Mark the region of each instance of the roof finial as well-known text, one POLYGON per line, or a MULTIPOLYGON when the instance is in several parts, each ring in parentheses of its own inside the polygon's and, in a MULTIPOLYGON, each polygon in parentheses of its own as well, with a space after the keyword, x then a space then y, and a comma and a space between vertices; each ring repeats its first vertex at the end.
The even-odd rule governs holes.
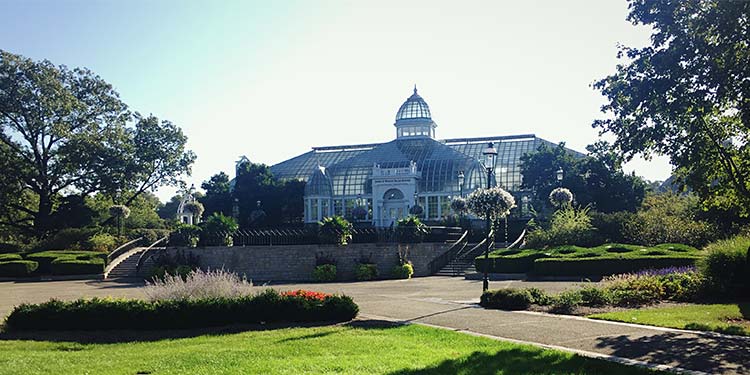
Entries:
POLYGON ((415 83, 414 88, 414 93, 416 96, 417 92, 417 86, 415 83))

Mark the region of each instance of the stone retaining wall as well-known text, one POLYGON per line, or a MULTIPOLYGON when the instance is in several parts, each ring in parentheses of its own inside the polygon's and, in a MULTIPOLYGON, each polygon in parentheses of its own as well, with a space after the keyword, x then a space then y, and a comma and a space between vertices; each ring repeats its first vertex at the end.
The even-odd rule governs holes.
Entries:
MULTIPOLYGON (((355 280, 354 268, 359 260, 365 258, 376 264, 382 278, 389 278, 392 270, 398 263, 398 248, 406 249, 407 245, 387 244, 351 244, 346 246, 326 245, 298 245, 229 247, 181 248, 170 248, 166 250, 172 255, 180 250, 198 257, 202 268, 229 270, 244 275, 249 279, 257 281, 311 281, 313 270, 316 264, 316 255, 324 255, 337 261, 337 280, 355 280)), ((408 244, 408 259, 413 263, 415 276, 430 276, 430 262, 449 249, 450 244, 439 243, 408 244)))

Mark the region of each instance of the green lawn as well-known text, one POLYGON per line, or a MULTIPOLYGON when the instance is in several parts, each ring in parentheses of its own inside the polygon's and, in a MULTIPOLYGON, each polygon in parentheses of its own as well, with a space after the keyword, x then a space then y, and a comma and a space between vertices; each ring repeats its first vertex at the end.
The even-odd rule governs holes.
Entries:
POLYGON ((738 304, 714 304, 708 305, 696 304, 668 307, 639 309, 591 315, 589 318, 650 325, 672 328, 702 330, 743 335, 750 335, 750 303, 742 303, 738 304))
POLYGON ((0 374, 66 373, 117 374, 200 374, 233 373, 272 374, 332 373, 355 374, 647 374, 651 371, 582 357, 566 353, 501 342, 454 332, 413 325, 409 326, 367 328, 360 325, 310 328, 293 328, 169 339, 146 342, 125 342, 110 344, 85 344, 67 341, 25 341, 0 339, 0 374))

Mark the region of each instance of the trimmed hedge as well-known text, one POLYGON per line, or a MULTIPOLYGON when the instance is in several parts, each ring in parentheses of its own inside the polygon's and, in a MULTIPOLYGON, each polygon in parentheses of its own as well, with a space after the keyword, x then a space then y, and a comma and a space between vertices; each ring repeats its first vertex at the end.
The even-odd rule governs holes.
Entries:
POLYGON ((608 244, 590 248, 571 246, 561 246, 542 251, 533 249, 517 250, 498 250, 491 252, 487 263, 482 255, 475 259, 475 264, 478 271, 483 272, 488 267, 488 272, 497 273, 524 273, 542 276, 600 276, 637 271, 643 269, 663 268, 695 265, 697 260, 703 258, 703 253, 693 247, 677 244, 664 244, 651 247, 623 244, 608 244))
POLYGON ((701 258, 692 256, 677 257, 673 256, 650 256, 638 258, 589 258, 567 259, 551 258, 539 259, 534 262, 534 267, 531 273, 535 275, 554 276, 601 276, 634 272, 645 269, 654 269, 687 266, 693 266, 701 258))
POLYGON ((0 254, 0 262, 4 262, 18 260, 22 260, 22 256, 19 254, 0 254))
POLYGON ((276 323, 281 322, 322 322, 327 321, 338 322, 352 320, 358 313, 359 309, 349 296, 327 296, 321 299, 284 295, 272 290, 268 290, 258 295, 231 299, 223 298, 188 300, 166 300, 152 301, 117 299, 101 299, 79 300, 66 302, 54 300, 39 304, 23 304, 15 308, 6 319, 6 328, 13 331, 34 330, 103 330, 116 329, 139 330, 191 328, 239 324, 276 323))
POLYGON ((106 260, 107 254, 105 253, 93 251, 76 251, 55 250, 51 251, 47 251, 30 254, 25 257, 26 259, 38 262, 39 266, 37 273, 42 274, 49 274, 53 273, 52 267, 52 263, 57 260, 62 261, 90 261, 97 259, 106 260))
POLYGON ((82 275, 101 274, 104 272, 105 264, 103 259, 97 258, 86 260, 82 260, 62 258, 56 258, 51 265, 51 273, 54 275, 82 275))
POLYGON ((38 263, 33 261, 23 260, 12 260, 10 261, 0 262, 0 277, 26 277, 31 275, 38 267, 38 263))

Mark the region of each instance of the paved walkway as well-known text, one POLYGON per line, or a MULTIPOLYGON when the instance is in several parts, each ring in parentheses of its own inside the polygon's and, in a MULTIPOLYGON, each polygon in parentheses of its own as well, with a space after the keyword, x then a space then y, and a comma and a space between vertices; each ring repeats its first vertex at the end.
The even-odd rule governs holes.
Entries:
MULTIPOLYGON (((438 326, 457 330, 572 350, 593 355, 613 356, 641 362, 715 374, 750 373, 750 339, 648 327, 526 312, 507 312, 477 308, 475 304, 481 292, 481 282, 445 277, 431 277, 409 280, 392 280, 361 283, 295 284, 272 286, 284 290, 303 288, 350 295, 360 305, 362 317, 380 318, 438 326)), ((141 297, 142 293, 137 284, 91 281, 61 281, 38 283, 0 283, 0 316, 7 314, 13 305, 23 302, 41 302, 53 297, 71 299, 83 296, 112 296, 141 297)), ((544 282, 496 281, 491 283, 491 288, 518 287, 540 287, 552 293, 575 287, 576 283, 544 282)))

